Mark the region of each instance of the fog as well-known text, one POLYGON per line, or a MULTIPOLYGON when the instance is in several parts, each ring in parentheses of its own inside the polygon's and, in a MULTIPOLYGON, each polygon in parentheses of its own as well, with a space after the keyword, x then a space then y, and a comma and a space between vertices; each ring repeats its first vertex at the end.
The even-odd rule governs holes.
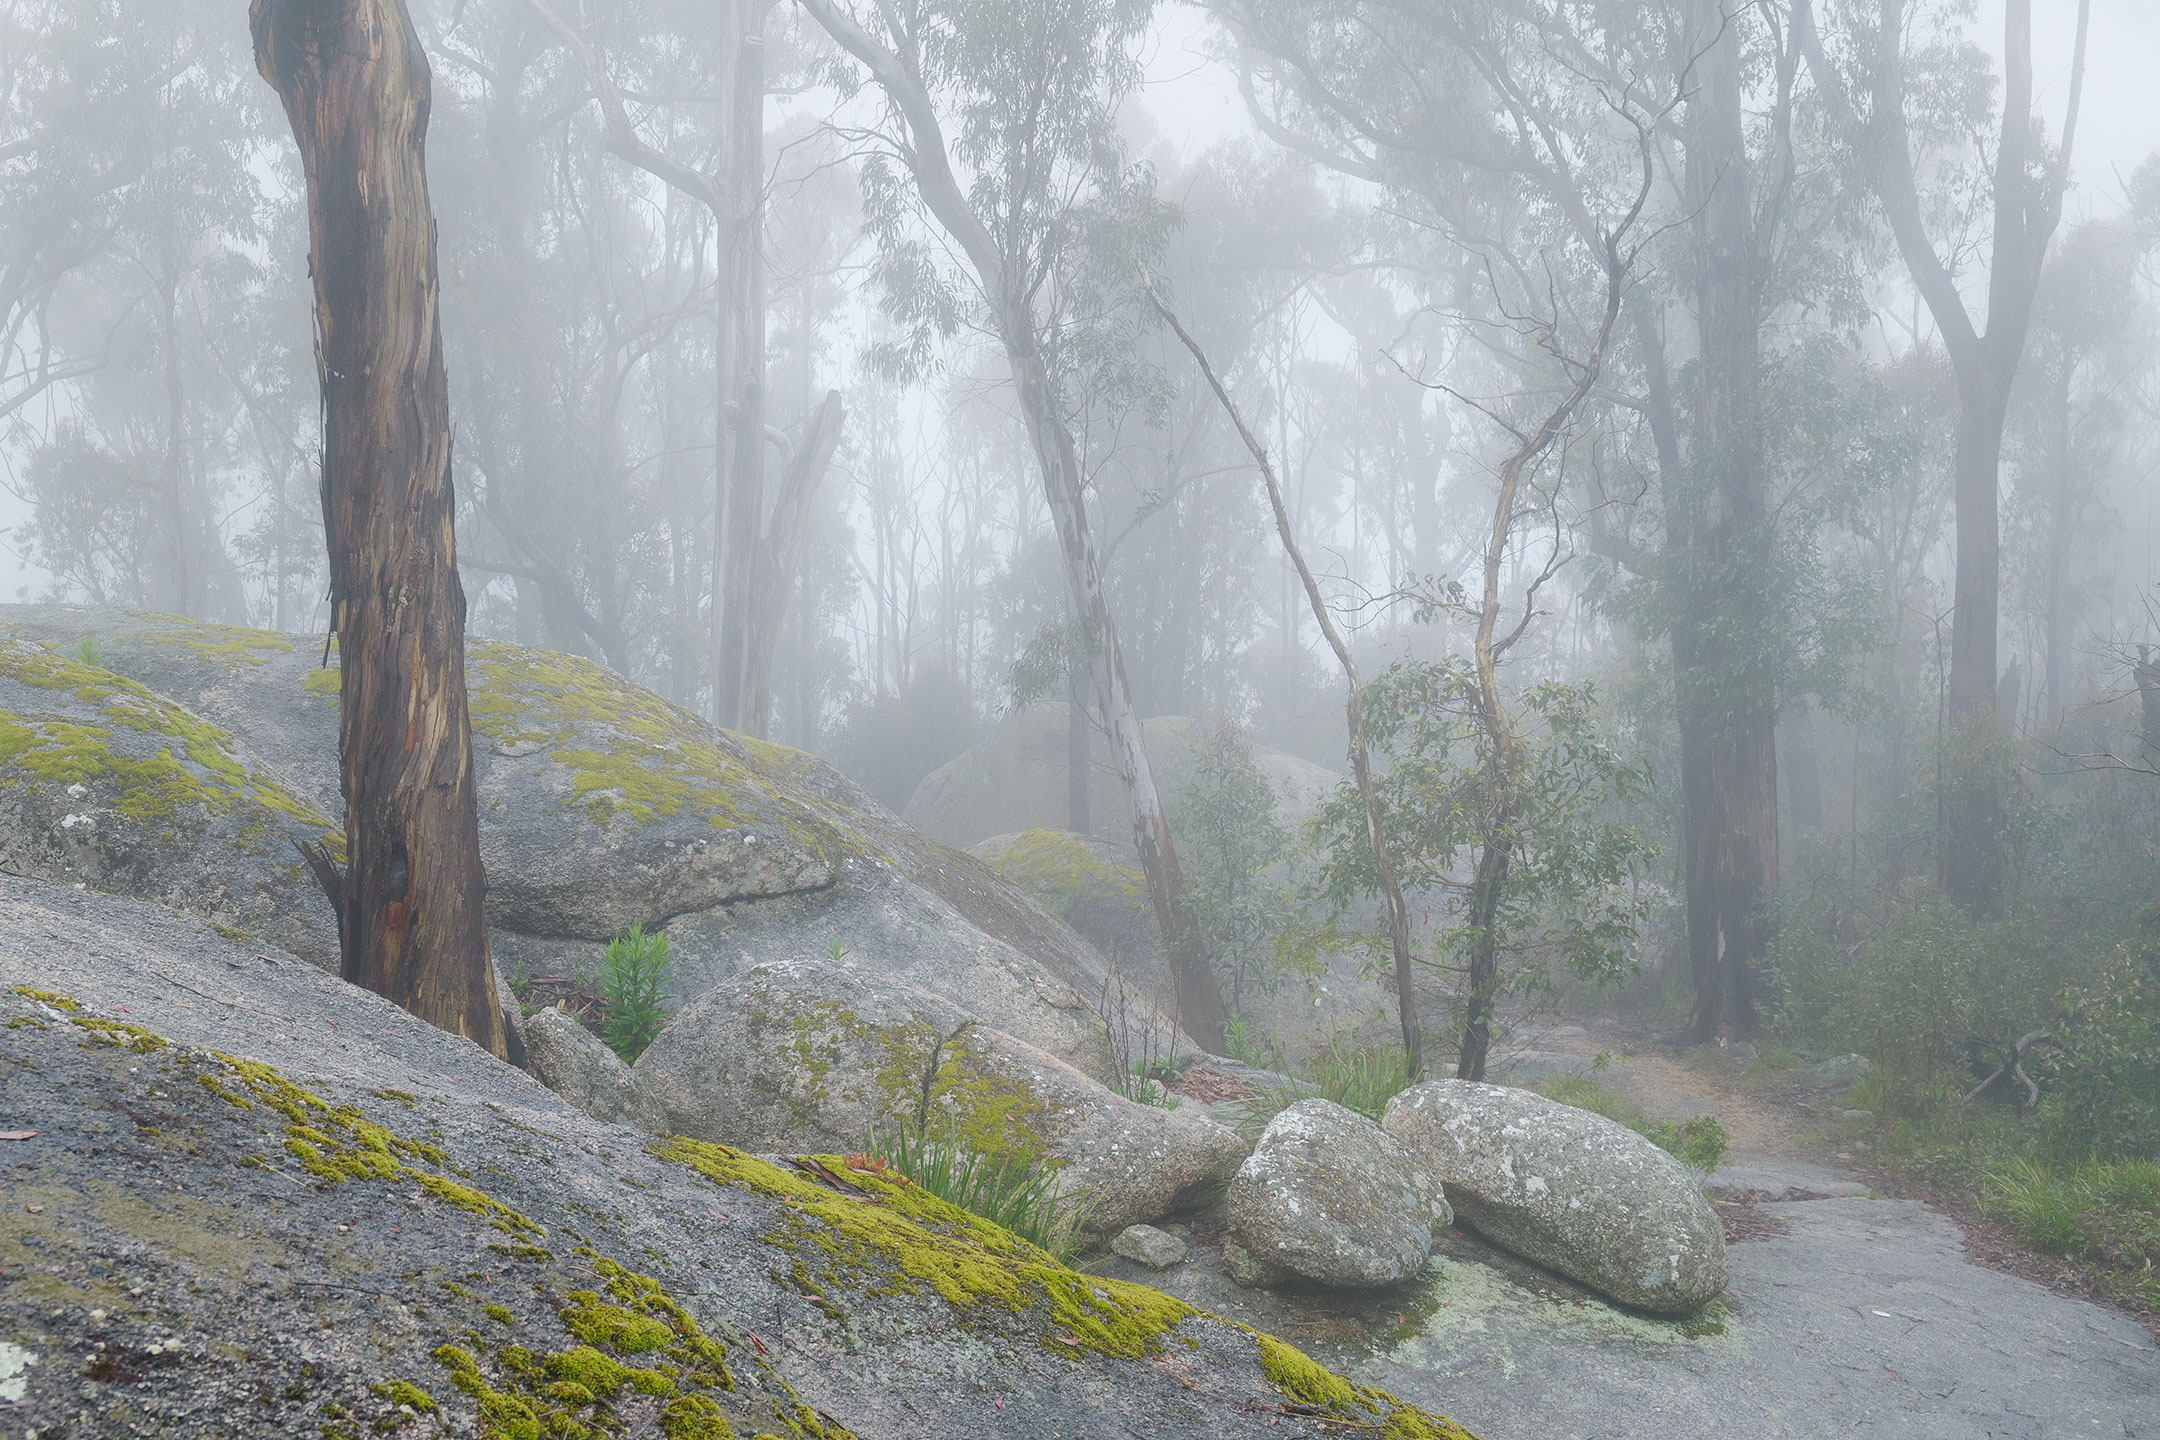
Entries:
MULTIPOLYGON (((1594 5, 1471 0, 1414 8, 1248 1, 720 6, 688 0, 409 0, 434 74, 427 145, 455 444, 456 538, 471 635, 582 654, 722 726, 824 756, 888 807, 954 845, 1030 829, 1086 831, 1137 865, 1159 921, 1192 924, 1230 1002, 1344 965, 1380 988, 1381 1036, 1481 1075, 1496 1033, 1543 1006, 1637 1007, 1693 1039, 1862 1048, 1852 960, 1945 915, 1972 967, 1926 1048, 1925 1066, 1988 1061, 2145 932, 2160 738, 2155 532, 2160 167, 2149 78, 2160 22, 2137 0, 2097 0, 2080 73, 2075 6, 2038 7, 2029 86, 2007 85, 2003 4, 1912 5, 1888 38, 1873 3, 1594 5), (754 51, 763 104, 727 100, 754 51), (964 781, 992 797, 965 814, 938 804, 964 781), (1344 720, 1350 670, 1364 688, 1358 734, 1344 720)), ((0 6, 0 432, 9 592, 319 635, 328 623, 304 189, 289 129, 232 4, 14 0, 0 6)))

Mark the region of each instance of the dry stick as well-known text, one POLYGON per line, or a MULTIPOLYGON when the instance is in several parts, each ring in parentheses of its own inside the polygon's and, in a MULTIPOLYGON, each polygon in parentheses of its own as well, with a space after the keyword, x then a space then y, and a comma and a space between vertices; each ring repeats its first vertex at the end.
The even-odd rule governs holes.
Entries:
POLYGON ((1348 758, 1363 806, 1368 839, 1387 904, 1392 956, 1409 1080, 1414 1082, 1423 1076, 1422 1036, 1417 1018, 1410 953, 1408 912, 1384 837, 1362 717, 1362 681, 1358 665, 1336 625, 1294 535, 1279 479, 1261 442, 1252 433, 1200 347, 1143 274, 1142 282, 1151 303, 1190 353, 1261 470, 1273 510, 1278 535, 1301 580, 1316 621, 1342 667, 1347 683, 1348 758))

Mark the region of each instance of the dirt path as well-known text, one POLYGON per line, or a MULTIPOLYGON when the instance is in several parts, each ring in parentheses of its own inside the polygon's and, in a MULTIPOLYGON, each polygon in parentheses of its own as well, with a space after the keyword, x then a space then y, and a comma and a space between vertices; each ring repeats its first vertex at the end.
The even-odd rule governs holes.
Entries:
POLYGON ((1882 1198, 1854 1175, 1810 1157, 1801 1141, 1806 1117, 1645 1042, 1633 1055, 1625 1029, 1560 1027, 1529 1038, 1510 1059, 1519 1073, 1585 1070, 1600 1051, 1611 1057, 1597 1079, 1660 1119, 1715 1112, 1733 1143, 1712 1187, 1816 1198, 1762 1202, 1753 1211, 1768 1222, 1731 1247, 1732 1278, 1723 1313, 1688 1326, 1632 1315, 1458 1231, 1447 1236, 1426 1278, 1398 1291, 1362 1296, 1245 1292, 1220 1276, 1219 1237, 1199 1225, 1191 1260, 1163 1277, 1128 1272, 1222 1314, 1286 1335, 1319 1359, 1457 1420, 1487 1440, 1727 1440, 1736 1433, 1783 1439, 1862 1436, 1886 1440, 1949 1440, 1953 1437, 2160 1437, 2160 1357, 2149 1334, 2128 1317, 1974 1263, 1955 1224, 1917 1201, 1882 1198))

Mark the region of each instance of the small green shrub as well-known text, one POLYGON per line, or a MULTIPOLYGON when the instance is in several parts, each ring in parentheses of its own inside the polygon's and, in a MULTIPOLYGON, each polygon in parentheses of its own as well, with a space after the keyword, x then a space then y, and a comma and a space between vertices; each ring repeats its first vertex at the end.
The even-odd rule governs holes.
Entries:
POLYGON ((1694 1116, 1683 1122, 1661 1121, 1644 1133, 1652 1142, 1670 1153, 1698 1177, 1705 1178, 1719 1167, 1729 1150, 1729 1136, 1715 1115, 1694 1116))
POLYGON ((626 1063, 633 1063, 657 1035, 668 1017, 662 1003, 672 959, 665 936, 645 933, 641 926, 635 926, 608 945, 603 964, 603 981, 607 1012, 606 1041, 626 1063))
POLYGON ((1055 1166, 1010 1157, 994 1160, 950 1137, 904 1125, 890 1132, 871 1131, 865 1151, 932 1195, 1003 1228, 1044 1250, 1060 1263, 1068 1263, 1076 1247, 1078 1230, 1091 1205, 1086 1197, 1065 1195, 1055 1166))
POLYGON ((2149 941, 2136 949, 2120 945, 2103 961, 2090 984, 2072 993, 2058 1035, 2062 1049, 2051 1068, 2063 1126, 2061 1140, 2102 1156, 2160 1156, 2160 946, 2149 941))
POLYGON ((76 650, 76 657, 83 664, 94 667, 102 667, 102 654, 95 635, 90 635, 80 641, 76 650))

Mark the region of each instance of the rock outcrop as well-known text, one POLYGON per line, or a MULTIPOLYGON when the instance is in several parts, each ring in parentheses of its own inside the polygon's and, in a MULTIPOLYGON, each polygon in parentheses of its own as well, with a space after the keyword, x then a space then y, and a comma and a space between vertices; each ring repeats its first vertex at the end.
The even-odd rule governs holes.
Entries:
MULTIPOLYGON (((923 779, 901 813, 908 824, 949 846, 971 847, 989 838, 1038 828, 1068 829, 1068 763, 1067 710, 1062 704, 1027 708, 1001 722, 984 739, 923 779)), ((1279 818, 1294 827, 1308 818, 1341 778, 1333 770, 1287 753, 1256 745, 1253 761, 1276 794, 1279 818)), ((1151 768, 1165 797, 1176 794, 1192 774, 1197 743, 1205 735, 1205 724, 1183 716, 1162 716, 1144 721, 1151 768)), ((1130 809, 1102 736, 1090 736, 1089 829, 1098 838, 1125 845, 1131 841, 1130 809)))
POLYGON ((54 652, 20 638, 0 638, 0 870, 185 907, 238 934, 251 934, 323 964, 338 961, 334 913, 294 849, 295 841, 322 841, 342 855, 342 830, 303 788, 294 787, 229 731, 157 692, 76 655, 54 652))
POLYGON ((1083 1232, 1102 1235, 1166 1215, 1194 1194, 1229 1179, 1248 1149, 1235 1133, 1194 1110, 1164 1110, 1130 1101, 1042 1050, 983 1023, 942 995, 894 983, 844 959, 760 964, 677 1014, 633 1068, 657 1124, 669 1132, 760 1150, 859 1150, 872 1130, 927 1126, 989 1156, 1054 1164, 1066 1196, 1085 1203, 1083 1232))
POLYGON ((1331 1435, 1346 1427, 1403 1436, 1462 1437, 1457 1427, 1333 1375, 1281 1342, 1226 1324, 1144 1286, 1076 1273, 1002 1231, 837 1155, 794 1165, 688 1139, 657 1140, 590 1119, 506 1064, 309 965, 159 908, 0 876, 0 1110, 18 1130, 0 1150, 10 1220, 0 1241, 0 1353, 10 1364, 0 1409, 12 1434, 216 1434, 237 1440, 307 1436, 608 1434, 977 1437, 1140 1432, 1170 1440, 1331 1435))
POLYGON ((1366 1289, 1396 1284, 1424 1273, 1432 1249, 1433 1231, 1453 1219, 1441 1186, 1404 1146, 1366 1118, 1325 1099, 1305 1099, 1283 1110, 1271 1121, 1232 1182, 1227 1203, 1232 1240, 1226 1247, 1226 1265, 1233 1279, 1245 1284, 1271 1285, 1291 1281, 1338 1289, 1366 1289))
POLYGON ((1695 1180, 1672 1156, 1629 1129, 1587 1111, 1510 1087, 1436 1079, 1411 1087, 1389 1102, 1382 1126, 1442 1182, 1458 1216, 1498 1246, 1562 1273, 1623 1304, 1658 1313, 1688 1314, 1720 1295, 1729 1280, 1721 1224, 1695 1180))
MULTIPOLYGON (((1034 829, 980 841, 969 852, 1071 927, 1105 960, 1097 962, 1094 987, 1100 988, 1111 956, 1136 994, 1142 1021, 1172 1012, 1173 985, 1142 871, 1130 844, 1050 829, 1034 829)), ((1287 1064, 1300 1064, 1309 1053, 1338 1038, 1354 1044, 1386 1044, 1400 1034, 1389 994, 1377 981, 1360 975, 1357 957, 1344 955, 1325 958, 1318 974, 1259 976, 1234 999, 1247 1031, 1258 1043, 1280 1045, 1287 1064)))
MULTIPOLYGON (((937 977, 985 1020, 1100 1078, 1109 1079, 1107 1033, 1086 1002, 1100 984, 1101 960, 1079 936, 973 858, 923 838, 814 756, 723 732, 590 661, 513 645, 476 641, 467 655, 492 947, 504 972, 597 970, 605 942, 636 924, 668 934, 676 954, 675 998, 694 999, 751 963, 838 948, 914 981, 937 977)), ((336 961, 335 920, 288 841, 339 832, 337 653, 320 638, 210 625, 101 607, 0 605, 1 672, 20 676, 0 696, 0 846, 20 871, 171 903, 324 964, 336 961)))

